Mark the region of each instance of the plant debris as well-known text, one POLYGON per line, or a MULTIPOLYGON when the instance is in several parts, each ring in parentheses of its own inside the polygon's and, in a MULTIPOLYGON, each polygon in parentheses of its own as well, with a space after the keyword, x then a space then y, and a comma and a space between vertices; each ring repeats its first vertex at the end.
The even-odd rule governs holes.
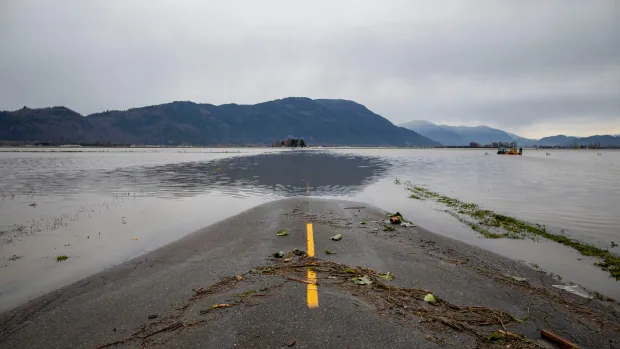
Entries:
MULTIPOLYGON (((143 347, 150 343, 144 340, 161 332, 185 331, 184 329, 209 323, 206 319, 188 323, 182 321, 184 314, 188 307, 196 302, 209 300, 209 295, 222 294, 233 289, 241 283, 261 282, 262 287, 265 280, 286 279, 306 284, 315 284, 306 280, 306 272, 311 268, 315 271, 322 288, 342 290, 371 304, 383 315, 395 314, 404 321, 411 321, 412 326, 420 326, 432 331, 456 331, 465 333, 475 338, 480 348, 499 348, 530 349, 541 347, 522 335, 506 331, 506 326, 524 322, 501 310, 480 306, 459 306, 434 296, 430 290, 395 286, 384 283, 386 275, 392 276, 391 272, 378 273, 370 269, 357 266, 351 266, 307 256, 296 256, 293 250, 285 254, 293 259, 287 264, 280 259, 272 260, 269 265, 254 268, 240 280, 237 276, 225 277, 211 286, 194 289, 196 295, 190 298, 188 303, 176 309, 177 313, 150 321, 129 337, 107 344, 101 347, 139 344, 143 347)), ((276 296, 275 292, 267 294, 260 292, 281 288, 284 284, 276 281, 270 286, 259 290, 247 290, 241 294, 231 295, 232 299, 227 303, 215 303, 206 310, 201 310, 200 314, 205 315, 218 309, 236 306, 255 306, 250 300, 259 296, 276 296)), ((497 280, 512 283, 521 287, 532 287, 528 284, 519 283, 499 273, 497 280)), ((568 302, 560 297, 563 302, 568 302)))
POLYGON ((521 282, 525 282, 528 280, 525 278, 516 276, 507 274, 504 275, 516 281, 521 282))
POLYGON ((279 236, 288 236, 289 232, 289 229, 285 229, 287 228, 283 229, 282 229, 278 231, 276 235, 279 236))
POLYGON ((602 249, 569 237, 563 234, 558 234, 548 231, 544 225, 531 223, 485 209, 474 203, 468 203, 432 191, 423 187, 414 185, 407 181, 404 185, 407 190, 424 199, 431 199, 447 207, 446 212, 487 238, 504 238, 521 239, 528 237, 540 236, 575 249, 583 255, 596 257, 602 259, 596 265, 610 274, 616 280, 620 281, 620 256, 606 249, 602 249))
POLYGON ((297 248, 292 251, 294 255, 299 256, 305 256, 306 254, 306 252, 297 248))
POLYGON ((373 283, 373 281, 366 275, 359 277, 354 277, 350 279, 350 281, 358 285, 369 285, 373 283))
POLYGON ((430 293, 424 296, 424 301, 430 303, 435 303, 436 301, 436 299, 433 294, 430 293))
POLYGON ((379 277, 384 280, 389 281, 393 280, 394 278, 393 274, 392 274, 389 272, 385 273, 381 273, 377 275, 379 277))
POLYGON ((272 256, 276 258, 282 258, 284 257, 284 253, 283 251, 279 251, 272 254, 272 256))
POLYGON ((67 260, 69 257, 65 255, 60 255, 56 257, 56 261, 59 262, 61 262, 67 260))
POLYGON ((395 228, 391 226, 386 225, 383 227, 383 231, 395 231, 395 228))
POLYGON ((342 234, 338 233, 340 234, 335 235, 329 238, 332 240, 335 241, 340 241, 342 238, 343 237, 342 234))
POLYGON ((330 250, 326 249, 325 248, 324 253, 329 255, 334 254, 338 253, 337 252, 330 250))

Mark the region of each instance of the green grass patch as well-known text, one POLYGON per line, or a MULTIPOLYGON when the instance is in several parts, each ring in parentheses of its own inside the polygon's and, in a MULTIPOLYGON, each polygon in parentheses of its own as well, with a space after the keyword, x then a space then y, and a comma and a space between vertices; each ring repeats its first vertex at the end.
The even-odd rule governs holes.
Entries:
POLYGON ((477 204, 464 202, 458 199, 449 197, 420 186, 413 185, 409 182, 405 182, 405 188, 412 193, 408 197, 420 200, 431 199, 447 207, 447 212, 472 229, 487 238, 503 238, 522 239, 526 237, 540 236, 572 248, 586 256, 598 257, 601 261, 594 264, 608 272, 614 278, 620 281, 620 256, 608 251, 589 244, 584 243, 563 234, 556 234, 548 231, 544 225, 530 223, 522 220, 479 207, 477 204))
POLYGON ((60 255, 56 257, 56 261, 59 262, 61 262, 67 260, 69 257, 65 255, 60 255))

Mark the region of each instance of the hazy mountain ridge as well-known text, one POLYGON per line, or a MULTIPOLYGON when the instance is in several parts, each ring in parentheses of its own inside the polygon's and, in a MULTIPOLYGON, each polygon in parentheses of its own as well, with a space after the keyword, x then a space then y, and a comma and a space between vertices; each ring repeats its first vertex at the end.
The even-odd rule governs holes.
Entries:
POLYGON ((496 142, 510 142, 515 141, 522 146, 530 146, 535 144, 537 140, 524 138, 501 130, 482 125, 473 127, 465 126, 438 125, 425 120, 415 120, 399 125, 417 132, 424 136, 435 140, 447 146, 464 146, 468 145, 472 142, 484 145, 496 142))
POLYGON ((468 144, 470 143, 465 140, 456 132, 447 127, 443 127, 443 125, 437 125, 425 120, 414 120, 409 122, 401 124, 399 126, 412 130, 426 137, 434 140, 446 146, 459 146, 468 144))
POLYGON ((11 112, 0 112, 0 140, 60 143, 100 143, 150 145, 164 145, 271 144, 289 136, 302 137, 311 145, 410 146, 434 146, 439 144, 410 130, 393 125, 390 121, 374 113, 361 104, 345 100, 313 99, 302 97, 291 97, 252 105, 225 104, 219 105, 178 102, 129 109, 124 111, 109 111, 83 116, 64 107, 33 109, 26 108, 11 112))
POLYGON ((582 146, 591 146, 595 147, 599 146, 608 147, 620 147, 620 136, 604 135, 596 135, 585 137, 579 137, 560 135, 557 136, 545 137, 539 140, 538 145, 543 146, 557 146, 561 147, 582 146))
POLYGON ((482 125, 473 127, 465 126, 438 125, 426 120, 414 120, 406 123, 400 124, 400 126, 413 130, 426 137, 437 141, 447 146, 465 146, 472 142, 482 145, 486 145, 495 142, 509 142, 516 141, 519 146, 558 146, 562 147, 571 146, 591 146, 620 147, 620 137, 608 135, 595 135, 587 137, 579 137, 560 135, 545 137, 539 140, 526 138, 501 130, 482 125))

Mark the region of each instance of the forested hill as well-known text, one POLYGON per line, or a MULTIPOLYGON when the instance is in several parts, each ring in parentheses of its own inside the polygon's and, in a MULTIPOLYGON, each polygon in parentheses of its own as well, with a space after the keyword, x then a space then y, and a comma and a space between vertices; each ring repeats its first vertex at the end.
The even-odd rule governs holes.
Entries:
POLYGON ((407 146, 436 146, 437 142, 422 136, 414 131, 393 125, 390 121, 374 113, 361 104, 346 100, 311 99, 300 97, 292 97, 251 105, 227 104, 223 105, 201 104, 190 102, 177 102, 131 109, 124 111, 109 111, 83 116, 65 107, 58 107, 35 109, 25 108, 10 112, 0 112, 0 141, 13 141, 42 142, 53 144, 67 144, 71 143, 92 144, 183 145, 269 145, 289 137, 303 138, 310 145, 407 146))

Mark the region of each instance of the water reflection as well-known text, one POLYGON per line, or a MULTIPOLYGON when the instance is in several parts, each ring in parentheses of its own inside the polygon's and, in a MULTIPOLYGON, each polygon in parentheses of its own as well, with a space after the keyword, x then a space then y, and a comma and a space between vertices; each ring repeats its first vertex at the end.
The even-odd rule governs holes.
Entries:
POLYGON ((343 155, 337 156, 323 152, 314 152, 301 151, 232 158, 205 162, 201 161, 141 168, 137 169, 127 168, 115 170, 108 173, 111 178, 125 183, 136 191, 141 191, 161 197, 188 197, 215 190, 237 196, 255 195, 263 193, 276 194, 283 196, 304 195, 309 185, 313 195, 348 195, 358 191, 384 174, 391 165, 386 161, 377 157, 343 155))

